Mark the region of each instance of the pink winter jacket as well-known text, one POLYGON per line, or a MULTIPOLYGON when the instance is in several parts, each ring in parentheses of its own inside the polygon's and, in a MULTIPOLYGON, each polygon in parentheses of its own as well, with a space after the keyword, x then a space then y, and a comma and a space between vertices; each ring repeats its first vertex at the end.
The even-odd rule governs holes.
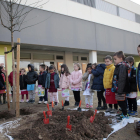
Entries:
POLYGON ((71 88, 82 88, 82 71, 80 70, 78 71, 73 71, 71 74, 70 78, 71 88))
POLYGON ((69 89, 70 81, 70 76, 71 75, 67 76, 64 74, 62 75, 61 75, 59 83, 59 86, 62 90, 62 88, 67 89, 69 89))

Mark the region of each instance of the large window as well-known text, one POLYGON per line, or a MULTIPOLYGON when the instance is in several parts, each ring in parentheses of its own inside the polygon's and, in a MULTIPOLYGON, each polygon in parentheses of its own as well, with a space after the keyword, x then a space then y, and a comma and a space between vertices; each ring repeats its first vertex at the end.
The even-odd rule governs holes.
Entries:
POLYGON ((79 61, 78 56, 73 56, 73 61, 78 61, 78 59, 79 61))
POLYGON ((88 6, 96 8, 95 7, 95 0, 71 0, 74 1, 88 6))
POLYGON ((109 3, 102 0, 96 0, 96 9, 98 9, 105 12, 115 15, 117 15, 117 6, 114 5, 109 3))
POLYGON ((135 14, 134 13, 119 7, 119 16, 126 19, 133 21, 137 21, 135 19, 135 14))
POLYGON ((38 60, 54 60, 54 55, 50 54, 35 54, 37 53, 33 54, 33 59, 38 60))

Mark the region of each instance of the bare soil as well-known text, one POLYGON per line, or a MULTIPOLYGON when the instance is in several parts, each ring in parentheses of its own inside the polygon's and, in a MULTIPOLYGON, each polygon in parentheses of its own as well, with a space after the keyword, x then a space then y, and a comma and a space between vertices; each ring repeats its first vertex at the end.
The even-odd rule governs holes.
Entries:
MULTIPOLYGON (((21 126, 16 129, 11 129, 9 130, 10 134, 14 139, 19 140, 21 139, 26 140, 40 140, 38 139, 47 140, 57 140, 66 139, 77 140, 100 139, 107 136, 111 130, 108 124, 111 122, 107 122, 106 117, 102 117, 101 113, 97 115, 93 124, 90 123, 89 118, 97 106, 98 102, 97 101, 96 93, 94 96, 94 108, 92 109, 88 112, 77 113, 77 111, 66 111, 67 108, 74 108, 74 98, 72 93, 71 91, 70 101, 70 105, 69 107, 65 107, 65 111, 63 112, 58 110, 62 107, 60 102, 58 106, 55 106, 55 112, 54 110, 53 115, 50 119, 50 124, 48 125, 43 124, 43 111, 47 111, 47 106, 44 104, 38 104, 38 98, 36 95, 36 101, 34 104, 22 103, 20 105, 21 111, 20 109, 21 117, 20 115, 21 120, 19 121, 20 125, 21 126), (72 131, 67 131, 66 127, 67 119, 67 115, 71 116, 70 124, 72 125, 72 131), (104 129, 107 128, 107 130, 104 129), (95 133, 90 133, 93 132, 95 133)), ((128 124, 126 127, 111 135, 108 139, 109 140, 130 140, 134 139, 135 140, 139 140, 140 136, 137 135, 134 130, 134 124, 128 124)), ((18 119, 10 112, 8 112, 7 105, 0 105, 0 124, 13 120, 18 119)), ((85 108, 85 97, 84 97, 81 92, 82 108, 85 108)), ((4 135, 0 133, 0 140, 8 140, 8 138, 4 136, 4 135)), ((61 94, 59 91, 59 101, 64 100, 61 96, 61 94)), ((140 119, 140 106, 138 106, 138 116, 140 119)), ((11 105, 10 103, 11 107, 12 109, 12 103, 11 105)))

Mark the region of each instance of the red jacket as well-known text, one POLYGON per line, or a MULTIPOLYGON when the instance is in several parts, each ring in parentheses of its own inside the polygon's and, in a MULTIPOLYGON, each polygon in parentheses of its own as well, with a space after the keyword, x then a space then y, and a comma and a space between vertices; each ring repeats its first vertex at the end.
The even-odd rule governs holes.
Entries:
MULTIPOLYGON (((8 80, 11 86, 13 86, 13 70, 8 77, 8 80)), ((15 78, 16 76, 16 71, 15 73, 15 78)))

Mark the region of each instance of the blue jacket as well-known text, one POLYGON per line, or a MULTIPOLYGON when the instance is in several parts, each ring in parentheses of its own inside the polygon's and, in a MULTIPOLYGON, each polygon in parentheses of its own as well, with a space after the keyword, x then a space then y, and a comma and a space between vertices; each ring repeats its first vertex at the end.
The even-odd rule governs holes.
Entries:
POLYGON ((92 88, 94 90, 104 90, 103 81, 104 69, 105 71, 106 65, 104 64, 99 64, 96 69, 94 69, 93 68, 92 73, 94 76, 92 88))
MULTIPOLYGON (((49 73, 47 73, 45 85, 45 88, 49 89, 50 88, 50 84, 51 74, 49 73)), ((59 76, 56 72, 54 75, 54 82, 56 90, 58 87, 59 89, 59 76)))
POLYGON ((140 64, 139 62, 137 73, 137 82, 139 90, 140 92, 140 64))

